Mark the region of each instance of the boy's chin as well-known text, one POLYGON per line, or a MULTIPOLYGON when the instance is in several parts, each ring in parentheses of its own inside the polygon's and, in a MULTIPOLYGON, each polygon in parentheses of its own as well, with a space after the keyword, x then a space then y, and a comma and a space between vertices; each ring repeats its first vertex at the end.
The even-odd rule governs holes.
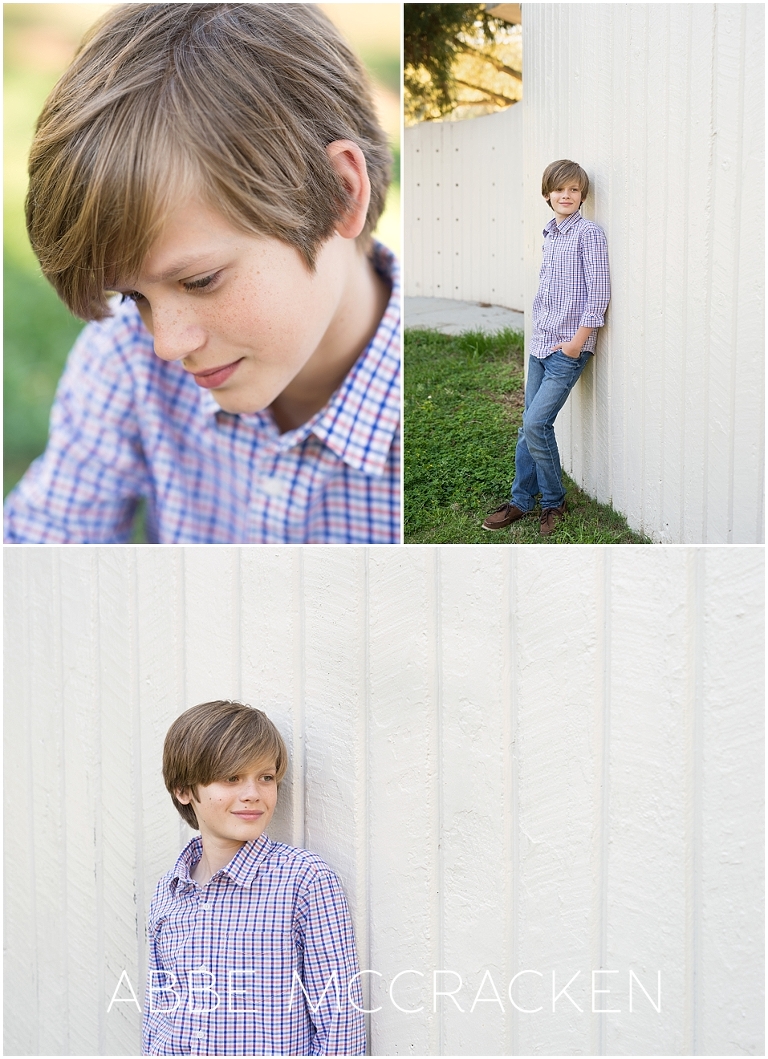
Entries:
POLYGON ((224 391, 218 392, 212 390, 212 395, 222 411, 231 414, 250 415, 266 409, 274 398, 268 395, 262 401, 257 397, 250 397, 224 391))

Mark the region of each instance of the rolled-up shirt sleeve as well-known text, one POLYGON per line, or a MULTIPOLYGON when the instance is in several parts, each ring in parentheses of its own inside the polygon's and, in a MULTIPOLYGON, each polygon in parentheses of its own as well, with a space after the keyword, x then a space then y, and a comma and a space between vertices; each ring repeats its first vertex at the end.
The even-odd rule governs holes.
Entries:
POLYGON ((580 327, 596 328, 604 326, 604 315, 610 299, 610 280, 607 243, 604 232, 597 225, 591 225, 583 232, 580 247, 584 278, 587 289, 587 301, 579 322, 580 327))

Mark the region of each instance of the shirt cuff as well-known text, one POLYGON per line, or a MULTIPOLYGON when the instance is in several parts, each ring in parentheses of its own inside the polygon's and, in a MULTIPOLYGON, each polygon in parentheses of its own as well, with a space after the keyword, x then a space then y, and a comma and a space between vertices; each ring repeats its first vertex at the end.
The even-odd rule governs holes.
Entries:
POLYGON ((604 325, 604 315, 593 312, 585 312, 582 316, 579 323, 580 327, 598 328, 604 325))

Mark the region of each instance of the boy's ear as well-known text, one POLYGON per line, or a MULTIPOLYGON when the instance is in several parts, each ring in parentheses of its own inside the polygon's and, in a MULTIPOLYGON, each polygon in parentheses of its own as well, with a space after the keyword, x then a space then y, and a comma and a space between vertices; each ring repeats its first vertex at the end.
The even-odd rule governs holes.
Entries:
POLYGON ((345 238, 354 239, 362 232, 366 220, 370 198, 370 185, 365 158, 359 146, 351 140, 336 140, 327 146, 326 151, 329 161, 344 184, 350 196, 350 205, 343 217, 338 220, 335 227, 338 234, 345 238))
POLYGON ((175 789, 174 793, 177 800, 182 804, 189 804, 192 800, 192 792, 190 788, 181 788, 175 789))

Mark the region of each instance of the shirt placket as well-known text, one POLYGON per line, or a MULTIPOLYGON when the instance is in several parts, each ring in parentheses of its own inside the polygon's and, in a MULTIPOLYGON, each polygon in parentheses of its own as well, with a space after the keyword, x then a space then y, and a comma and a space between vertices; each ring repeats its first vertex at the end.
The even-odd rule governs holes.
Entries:
POLYGON ((295 511, 290 512, 291 516, 289 521, 289 509, 298 501, 293 487, 296 474, 296 466, 301 450, 301 437, 293 433, 289 436, 270 444, 256 464, 249 514, 251 534, 261 536, 260 529, 264 527, 270 539, 276 542, 284 541, 286 524, 297 520, 295 511))
POLYGON ((214 900, 216 884, 211 880, 204 889, 194 886, 195 903, 193 933, 193 951, 195 955, 192 968, 193 983, 186 981, 185 998, 189 1020, 189 1055, 209 1055, 210 1021, 215 1012, 210 1009, 217 993, 221 1004, 221 994, 215 977, 214 962, 212 958, 214 900), (202 989, 203 983, 208 989, 202 989), (203 1008, 202 999, 206 1002, 203 1008))

